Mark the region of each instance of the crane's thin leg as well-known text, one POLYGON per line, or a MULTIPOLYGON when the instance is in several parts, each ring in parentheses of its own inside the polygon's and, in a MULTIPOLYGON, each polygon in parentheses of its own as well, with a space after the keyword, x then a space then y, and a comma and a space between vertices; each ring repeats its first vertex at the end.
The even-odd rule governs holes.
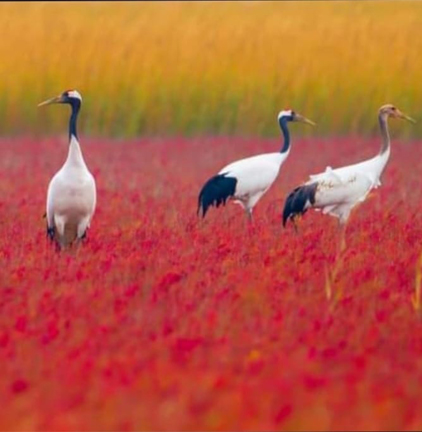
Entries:
POLYGON ((347 247, 346 242, 346 234, 347 224, 347 220, 341 219, 340 218, 339 225, 339 250, 338 255, 342 254, 347 247))
POLYGON ((252 210, 251 208, 247 208, 245 207, 246 214, 248 219, 248 222, 251 223, 253 222, 252 214, 252 210))
POLYGON ((294 229, 296 234, 298 234, 299 233, 297 224, 296 220, 297 218, 296 216, 292 216, 291 219, 291 221, 293 224, 294 229))

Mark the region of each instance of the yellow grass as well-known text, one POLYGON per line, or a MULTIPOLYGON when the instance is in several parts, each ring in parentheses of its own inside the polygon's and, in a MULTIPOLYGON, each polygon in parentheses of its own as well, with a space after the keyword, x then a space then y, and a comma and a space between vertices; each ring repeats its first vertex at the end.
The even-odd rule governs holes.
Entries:
MULTIPOLYGON (((37 109, 38 102, 68 88, 77 88, 84 96, 83 130, 85 134, 134 136, 141 134, 203 133, 278 134, 276 115, 281 108, 292 107, 318 122, 318 129, 311 134, 370 133, 377 131, 376 110, 382 103, 392 102, 422 121, 422 2, 305 2, 107 3, 0 3, 0 133, 55 133, 64 129, 63 111, 56 108, 37 109)), ((421 123, 414 128, 399 128, 397 134, 421 134, 421 123)))

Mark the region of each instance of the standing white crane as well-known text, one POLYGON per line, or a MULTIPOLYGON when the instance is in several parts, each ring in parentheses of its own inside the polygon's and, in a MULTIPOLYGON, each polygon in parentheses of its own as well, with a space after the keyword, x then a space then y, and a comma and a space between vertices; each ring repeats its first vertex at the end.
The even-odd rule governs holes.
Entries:
POLYGON ((47 236, 61 247, 70 246, 74 241, 83 239, 90 225, 96 206, 96 186, 94 178, 88 169, 83 157, 78 140, 76 127, 78 114, 82 103, 81 95, 75 90, 68 90, 57 96, 41 103, 37 106, 59 103, 71 105, 71 114, 69 124, 69 150, 67 159, 62 167, 51 180, 48 187, 46 208, 47 226, 47 236))
POLYGON ((325 172, 310 176, 310 180, 292 191, 286 199, 283 214, 283 227, 289 219, 295 224, 294 220, 296 216, 302 215, 310 208, 321 210, 323 214, 329 214, 338 218, 340 226, 344 229, 352 209, 358 204, 364 201, 371 190, 381 185, 380 178, 387 163, 390 155, 390 138, 388 128, 388 118, 402 118, 414 123, 414 120, 389 103, 380 107, 378 116, 382 139, 382 145, 380 151, 375 157, 356 164, 335 169, 327 167, 325 172))
POLYGON ((284 139, 282 149, 278 152, 262 154, 236 161, 224 167, 219 173, 208 180, 201 189, 198 200, 198 214, 202 207, 202 217, 206 217, 205 216, 209 207, 214 205, 218 208, 221 204, 225 205, 228 199, 232 199, 243 207, 249 219, 252 218, 252 209, 271 186, 277 177, 281 166, 286 159, 290 151, 291 146, 288 122, 302 122, 315 126, 314 122, 291 110, 282 110, 278 116, 278 120, 284 139))

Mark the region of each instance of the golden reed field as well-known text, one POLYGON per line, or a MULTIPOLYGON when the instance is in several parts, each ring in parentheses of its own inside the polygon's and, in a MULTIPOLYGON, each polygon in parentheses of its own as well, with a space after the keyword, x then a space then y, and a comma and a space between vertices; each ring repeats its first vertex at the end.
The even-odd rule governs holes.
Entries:
MULTIPOLYGON (((390 101, 417 117, 421 97, 422 51, 422 2, 328 2, 116 3, 32 3, 0 4, 0 133, 6 135, 26 132, 56 134, 64 129, 63 113, 49 110, 41 115, 35 106, 38 102, 67 88, 77 88, 85 98, 81 129, 84 134, 131 137, 142 135, 205 134, 279 135, 275 116, 281 108, 290 106, 318 121, 317 134, 377 134, 376 111, 381 104, 390 101)), ((396 129, 395 134, 416 136, 422 133, 421 123, 412 129, 396 129)))

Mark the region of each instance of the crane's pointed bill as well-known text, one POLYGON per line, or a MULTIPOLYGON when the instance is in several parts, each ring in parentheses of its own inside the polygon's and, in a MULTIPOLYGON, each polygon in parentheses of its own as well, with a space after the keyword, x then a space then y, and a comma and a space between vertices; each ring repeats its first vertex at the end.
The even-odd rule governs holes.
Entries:
POLYGON ((407 115, 402 112, 401 111, 401 116, 402 118, 407 120, 412 123, 416 123, 416 120, 407 115))
POLYGON ((60 95, 61 96, 54 97, 47 100, 38 104, 38 108, 39 107, 43 106, 57 103, 61 103, 62 101, 62 96, 60 95))
POLYGON ((316 126, 316 123, 309 119, 299 114, 297 114, 296 113, 295 118, 296 121, 306 123, 313 126, 316 126))

